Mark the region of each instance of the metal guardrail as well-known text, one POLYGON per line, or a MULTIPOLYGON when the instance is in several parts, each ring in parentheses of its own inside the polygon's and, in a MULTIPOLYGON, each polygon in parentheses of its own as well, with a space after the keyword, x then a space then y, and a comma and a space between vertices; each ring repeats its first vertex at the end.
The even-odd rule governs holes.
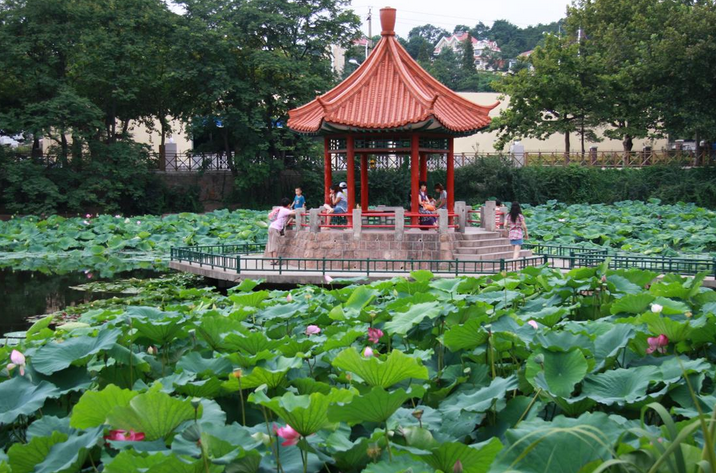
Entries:
POLYGON ((266 272, 282 274, 288 271, 306 271, 319 272, 323 275, 331 273, 394 274, 423 269, 429 270, 436 274, 493 274, 505 271, 521 270, 528 266, 541 265, 559 269, 570 269, 580 267, 593 267, 607 262, 609 269, 628 269, 632 268, 655 271, 659 273, 674 273, 689 275, 705 272, 716 277, 716 258, 658 257, 642 255, 624 255, 605 249, 539 244, 526 244, 525 248, 531 248, 537 255, 518 259, 480 260, 473 261, 461 260, 372 259, 309 258, 267 258, 254 255, 265 248, 265 243, 249 243, 238 245, 199 246, 171 248, 171 261, 184 262, 241 273, 266 272))

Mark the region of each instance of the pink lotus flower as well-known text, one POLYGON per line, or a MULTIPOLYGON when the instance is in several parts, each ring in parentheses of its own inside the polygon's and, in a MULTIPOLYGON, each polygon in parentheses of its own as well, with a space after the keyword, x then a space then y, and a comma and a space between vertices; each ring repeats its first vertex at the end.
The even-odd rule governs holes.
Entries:
POLYGON ((363 355, 364 357, 369 358, 374 356, 374 352, 372 348, 370 347, 366 347, 364 350, 363 355))
POLYGON ((121 215, 118 214, 113 217, 117 218, 121 218, 121 215))
POLYGON ((277 428, 274 424, 274 430, 277 435, 285 440, 281 445, 285 447, 285 446, 289 446, 296 445, 300 439, 300 434, 293 429, 289 424, 284 427, 277 428))
POLYGON ((538 329, 539 327, 537 322, 533 320, 529 320, 527 323, 535 329, 538 329))
POLYGON ((372 328, 368 328, 368 338, 370 342, 375 344, 379 342, 379 340, 383 335, 384 334, 382 330, 374 328, 370 327, 372 328))
POLYGON ((455 463, 453 467, 453 473, 463 473, 464 470, 461 461, 458 459, 455 463))
POLYGON ((327 274, 323 276, 326 283, 330 283, 329 284, 333 282, 333 278, 329 275, 327 274))
POLYGON ((93 278, 93 273, 89 272, 87 274, 86 272, 86 277, 89 279, 93 278))
POLYGON ((89 219, 90 218, 93 216, 89 213, 85 215, 85 218, 89 219))
POLYGON ((293 302, 293 299, 291 294, 289 293, 286 297, 287 302, 289 302, 289 303, 293 302))
POLYGON ((306 335, 309 336, 316 334, 318 334, 322 331, 321 330, 317 325, 309 325, 306 329, 306 335))
POLYGON ((658 337, 650 337, 646 339, 650 347, 646 351, 647 354, 650 354, 656 351, 665 355, 666 351, 666 347, 668 346, 669 340, 667 336, 661 333, 658 337))
POLYGON ((141 225, 141 221, 137 221, 136 223, 137 225, 141 225))
POLYGON ((10 358, 11 362, 7 366, 8 371, 10 371, 17 367, 19 369, 21 376, 24 376, 25 372, 26 361, 25 357, 22 353, 17 350, 12 350, 10 358))
POLYGON ((127 431, 125 430, 110 430, 108 435, 104 436, 105 440, 120 441, 143 441, 145 438, 145 434, 140 432, 136 432, 132 430, 127 431))

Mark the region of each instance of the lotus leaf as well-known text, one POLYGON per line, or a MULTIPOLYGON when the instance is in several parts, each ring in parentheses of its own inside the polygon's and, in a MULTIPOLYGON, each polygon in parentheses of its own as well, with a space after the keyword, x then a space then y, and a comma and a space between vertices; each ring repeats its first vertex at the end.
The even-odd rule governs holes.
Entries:
POLYGON ((618 369, 590 376, 585 379, 582 391, 583 395, 601 404, 609 405, 616 404, 620 406, 637 403, 646 399, 649 386, 660 374, 659 368, 652 366, 644 366, 636 368, 618 369))
POLYGON ((345 422, 350 425, 354 425, 362 422, 368 422, 383 423, 401 407, 405 401, 414 397, 418 397, 422 395, 411 391, 406 392, 403 388, 393 391, 387 391, 380 386, 375 386, 369 393, 362 395, 353 397, 351 401, 329 406, 328 411, 328 419, 333 422, 345 422))
POLYGON ((74 407, 71 416, 70 425, 75 428, 83 429, 100 426, 106 423, 107 416, 117 407, 128 407, 131 400, 139 393, 128 390, 119 388, 111 384, 100 391, 89 391, 85 392, 74 407))
POLYGON ((409 330, 420 323, 426 318, 430 319, 434 319, 440 315, 441 309, 437 302, 429 302, 412 305, 407 311, 401 312, 396 312, 392 314, 392 320, 388 321, 384 327, 388 333, 400 335, 406 335, 409 330))
POLYGON ((104 350, 112 348, 122 332, 117 329, 106 329, 100 331, 96 337, 83 336, 69 339, 61 343, 55 342, 51 342, 39 349, 32 358, 32 365, 34 369, 43 374, 48 375, 64 369, 76 362, 104 350))
POLYGON ((163 392, 150 391, 132 398, 127 406, 117 406, 107 416, 107 423, 115 429, 130 430, 144 433, 147 440, 151 441, 165 437, 174 431, 182 422, 193 419, 195 415, 195 410, 189 401, 173 398, 163 392))
POLYGON ((30 415, 43 406, 45 402, 48 398, 57 398, 60 394, 59 390, 49 382, 43 381, 36 385, 32 383, 24 377, 16 376, 9 380, 0 383, 0 424, 11 424, 21 415, 30 415))
POLYGON ((337 355, 332 363, 334 367, 357 374, 368 386, 378 386, 387 388, 405 379, 411 378, 418 379, 428 379, 427 369, 421 365, 419 361, 397 350, 392 350, 384 362, 375 357, 366 358, 362 356, 353 348, 348 348, 337 355))
POLYGON ((588 364, 580 348, 575 347, 565 352, 556 352, 540 349, 531 355, 527 362, 526 377, 536 388, 540 388, 558 397, 569 398, 577 383, 583 380, 588 370, 588 364), (540 364, 539 357, 542 360, 540 364))
POLYGON ((502 444, 499 439, 495 438, 480 444, 468 446, 464 444, 455 442, 451 443, 444 443, 437 448, 429 455, 420 457, 427 463, 437 470, 448 472, 453 471, 456 464, 459 460, 463 468, 462 472, 471 473, 485 473, 489 471, 491 465, 502 448, 502 444))

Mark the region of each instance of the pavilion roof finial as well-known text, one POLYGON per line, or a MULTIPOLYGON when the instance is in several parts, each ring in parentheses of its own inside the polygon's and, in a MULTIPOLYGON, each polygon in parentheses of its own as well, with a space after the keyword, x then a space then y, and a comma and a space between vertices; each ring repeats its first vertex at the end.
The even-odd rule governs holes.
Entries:
POLYGON ((396 31, 394 31, 396 20, 396 9, 389 7, 385 7, 380 10, 380 18, 382 30, 381 35, 384 36, 394 36, 396 31))

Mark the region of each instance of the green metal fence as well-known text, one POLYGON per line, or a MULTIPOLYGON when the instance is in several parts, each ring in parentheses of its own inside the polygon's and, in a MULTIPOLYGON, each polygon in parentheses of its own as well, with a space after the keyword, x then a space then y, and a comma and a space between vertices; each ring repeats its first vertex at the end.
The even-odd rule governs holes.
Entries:
POLYGON ((171 248, 171 260, 242 273, 255 273, 318 272, 324 275, 329 273, 392 274, 404 273, 416 270, 429 270, 436 274, 493 274, 505 271, 516 271, 526 267, 543 265, 559 269, 570 269, 578 267, 593 267, 607 262, 610 269, 626 269, 633 268, 655 271, 659 273, 676 273, 690 276, 704 271, 716 277, 716 258, 651 256, 619 253, 609 249, 539 244, 524 245, 534 252, 535 256, 516 259, 484 260, 459 260, 371 259, 311 258, 267 258, 256 255, 264 250, 266 243, 249 243, 237 245, 200 246, 171 248))

